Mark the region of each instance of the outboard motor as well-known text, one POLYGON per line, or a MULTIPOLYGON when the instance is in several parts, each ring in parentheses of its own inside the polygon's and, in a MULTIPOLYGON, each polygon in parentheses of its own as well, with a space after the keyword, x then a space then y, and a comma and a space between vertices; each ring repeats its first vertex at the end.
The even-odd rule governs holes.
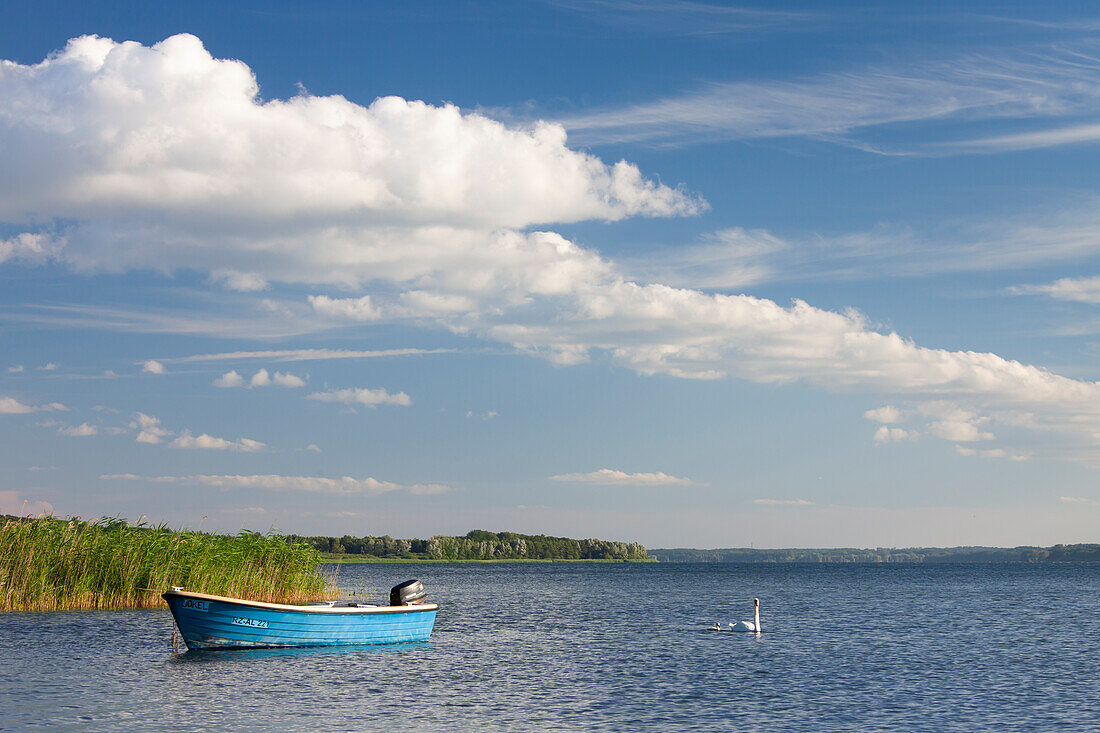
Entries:
POLYGON ((390 606, 404 606, 425 603, 427 599, 427 594, 422 584, 419 580, 413 579, 400 584, 392 588, 390 595, 390 606))

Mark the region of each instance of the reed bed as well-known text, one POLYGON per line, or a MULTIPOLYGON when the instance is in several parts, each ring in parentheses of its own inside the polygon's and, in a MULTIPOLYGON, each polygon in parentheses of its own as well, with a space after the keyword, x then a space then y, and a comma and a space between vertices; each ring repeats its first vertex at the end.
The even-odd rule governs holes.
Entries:
POLYGON ((166 605, 159 595, 173 585, 187 590, 268 602, 296 602, 326 597, 334 592, 333 582, 320 574, 318 552, 308 544, 288 542, 283 536, 243 531, 235 536, 179 530, 116 519, 104 519, 93 522, 42 517, 7 520, 0 529, 0 610, 38 610, 153 607, 166 605))

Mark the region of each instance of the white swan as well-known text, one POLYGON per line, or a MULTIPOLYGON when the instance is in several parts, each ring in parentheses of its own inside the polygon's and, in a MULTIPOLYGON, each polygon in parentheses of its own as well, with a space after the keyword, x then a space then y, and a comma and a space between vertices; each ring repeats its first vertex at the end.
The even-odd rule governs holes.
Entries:
POLYGON ((754 597, 754 622, 741 621, 736 624, 730 624, 731 631, 752 632, 761 632, 761 627, 759 613, 759 599, 754 597))

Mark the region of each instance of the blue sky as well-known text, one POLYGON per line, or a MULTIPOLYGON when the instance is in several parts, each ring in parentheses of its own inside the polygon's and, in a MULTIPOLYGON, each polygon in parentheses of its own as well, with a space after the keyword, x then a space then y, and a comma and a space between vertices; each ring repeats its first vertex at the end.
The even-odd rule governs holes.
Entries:
POLYGON ((348 3, 41 4, 0 8, 0 511, 133 516, 202 528, 420 536, 479 528, 638 540, 650 546, 1003 545, 1095 541, 1100 511, 1100 385, 1096 368, 1100 327, 1100 18, 1091 5, 734 4, 606 2, 356 4, 348 3))

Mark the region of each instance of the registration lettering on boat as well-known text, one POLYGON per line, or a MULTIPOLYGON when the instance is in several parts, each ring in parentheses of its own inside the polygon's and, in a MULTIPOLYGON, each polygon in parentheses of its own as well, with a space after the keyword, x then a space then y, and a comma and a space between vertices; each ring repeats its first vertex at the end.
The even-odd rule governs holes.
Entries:
POLYGON ((245 626, 256 628, 267 628, 269 623, 265 620, 244 618, 240 617, 233 617, 232 622, 234 625, 245 626))
POLYGON ((181 609, 186 609, 203 612, 209 612, 209 604, 207 601, 192 599, 184 599, 181 604, 181 609))

